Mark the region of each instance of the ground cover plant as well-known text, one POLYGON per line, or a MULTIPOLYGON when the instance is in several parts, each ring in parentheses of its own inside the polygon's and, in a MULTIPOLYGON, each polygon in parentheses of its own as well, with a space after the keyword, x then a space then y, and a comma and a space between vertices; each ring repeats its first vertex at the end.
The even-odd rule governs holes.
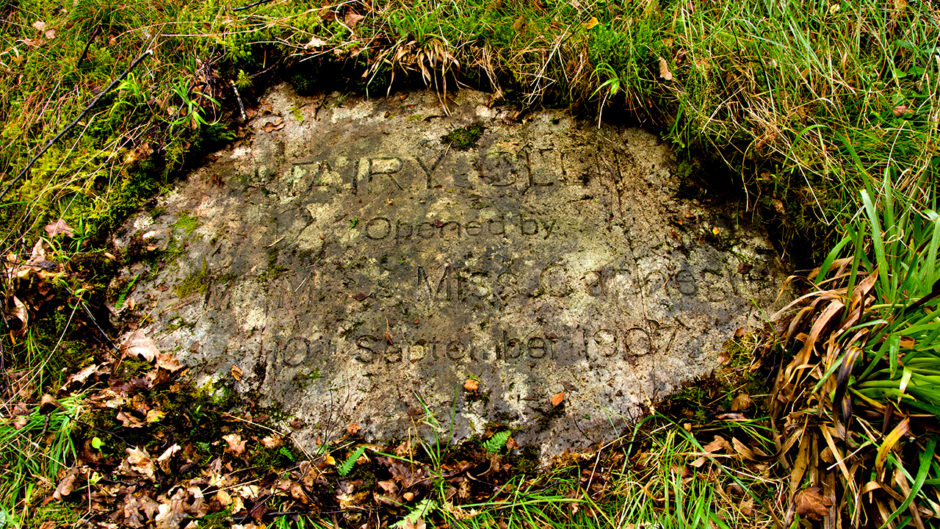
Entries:
POLYGON ((928 2, 667 2, 447 0, 320 2, 164 2, 82 0, 72 3, 0 2, 0 176, 0 222, 5 271, 0 402, 0 526, 45 527, 94 524, 123 526, 250 525, 295 526, 444 523, 455 526, 590 525, 736 526, 781 524, 928 525, 940 515, 936 448, 938 316, 937 124, 940 120, 940 11, 928 2), (677 426, 660 416, 616 445, 563 460, 547 475, 528 470, 509 440, 465 448, 414 442, 409 448, 363 446, 356 435, 319 455, 290 450, 288 432, 266 430, 264 412, 189 387, 173 359, 149 350, 146 340, 121 348, 107 306, 121 303, 131 285, 112 281, 126 253, 109 245, 109 232, 215 144, 234 137, 266 83, 287 79, 301 92, 335 88, 335 73, 348 80, 347 89, 379 96, 398 88, 427 84, 443 96, 464 84, 481 87, 521 109, 561 104, 590 119, 641 123, 658 131, 682 153, 711 152, 723 177, 690 176, 704 196, 730 186, 744 194, 756 220, 772 230, 793 264, 818 269, 793 280, 803 297, 775 320, 776 334, 731 356, 729 369, 741 375, 710 395, 690 395, 670 413, 677 426), (767 369, 777 382, 742 390, 767 369), (219 424, 201 433, 194 424, 219 424))

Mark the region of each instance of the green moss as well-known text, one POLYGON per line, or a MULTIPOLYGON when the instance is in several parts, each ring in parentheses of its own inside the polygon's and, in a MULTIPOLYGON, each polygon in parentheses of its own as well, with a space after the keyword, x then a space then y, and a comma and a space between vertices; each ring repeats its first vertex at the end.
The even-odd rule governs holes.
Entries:
POLYGON ((449 145, 455 149, 465 151, 475 147, 478 141, 485 131, 485 127, 481 123, 477 122, 470 125, 452 130, 441 138, 442 143, 449 145))
POLYGON ((277 248, 270 248, 267 253, 268 261, 265 271, 258 276, 261 281, 268 281, 276 279, 285 271, 289 270, 289 268, 282 266, 278 264, 278 258, 279 252, 277 248))
POLYGON ((207 264, 204 259, 200 270, 191 274, 178 283, 174 287, 174 292, 178 297, 183 298, 196 294, 205 295, 208 291, 210 277, 207 268, 207 264))
POLYGON ((191 216, 188 213, 182 212, 178 220, 174 223, 173 227, 184 231, 186 235, 191 234, 199 224, 198 218, 191 216))
POLYGON ((57 502, 51 502, 39 505, 30 518, 30 523, 37 527, 42 526, 47 523, 54 527, 76 526, 82 514, 74 510, 67 503, 57 502))

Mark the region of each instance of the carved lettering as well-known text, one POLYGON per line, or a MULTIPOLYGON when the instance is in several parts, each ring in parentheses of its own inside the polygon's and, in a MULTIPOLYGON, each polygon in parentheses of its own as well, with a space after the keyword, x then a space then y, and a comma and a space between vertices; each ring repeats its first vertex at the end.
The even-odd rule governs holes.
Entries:
POLYGON ((393 184, 399 190, 405 189, 396 177, 402 168, 402 160, 396 157, 381 157, 379 158, 360 158, 358 165, 358 171, 357 178, 360 188, 365 188, 367 192, 374 194, 383 189, 375 183, 380 177, 386 179, 393 184))

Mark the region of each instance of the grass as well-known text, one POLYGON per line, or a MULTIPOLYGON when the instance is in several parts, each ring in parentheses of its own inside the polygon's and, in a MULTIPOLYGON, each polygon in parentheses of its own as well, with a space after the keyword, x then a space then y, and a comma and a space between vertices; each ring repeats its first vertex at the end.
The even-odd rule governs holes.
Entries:
POLYGON ((934 210, 916 210, 889 179, 880 182, 880 208, 872 198, 873 181, 860 194, 864 209, 859 223, 850 227, 843 240, 807 279, 813 289, 795 305, 800 308, 790 318, 786 338, 794 341, 798 352, 777 378, 778 406, 774 413, 782 427, 781 437, 800 431, 801 445, 785 451, 801 471, 793 479, 797 484, 809 464, 808 482, 830 481, 833 495, 840 502, 838 512, 852 525, 924 524, 924 520, 940 518, 940 468, 935 457, 937 417, 940 413, 940 394, 935 386, 940 372, 940 312, 936 305, 940 292, 936 250, 940 245, 940 218, 934 210), (815 451, 800 448, 815 444, 821 448, 815 451), (878 490, 866 487, 867 483, 879 483, 878 490), (828 447, 828 457, 820 453, 828 447))
MULTIPOLYGON (((63 218, 78 234, 67 243, 45 236, 49 260, 69 268, 54 279, 3 277, 6 307, 27 302, 29 339, 7 318, 3 335, 0 516, 35 521, 34 506, 72 457, 77 440, 70 423, 82 400, 62 398, 37 431, 41 395, 53 392, 88 357, 56 342, 90 342, 106 302, 115 265, 106 242, 109 233, 214 145, 231 138, 243 114, 269 83, 284 78, 306 93, 330 87, 322 79, 344 77, 352 90, 377 95, 419 84, 447 94, 461 82, 493 91, 493 98, 523 107, 561 104, 590 119, 633 122, 656 128, 684 157, 703 152, 734 176, 754 214, 798 263, 821 263, 821 267, 795 281, 804 296, 779 324, 780 364, 767 420, 732 421, 721 428, 777 459, 706 458, 706 471, 675 471, 702 457, 702 432, 672 426, 620 448, 620 465, 610 465, 602 492, 580 478, 582 462, 568 462, 553 476, 515 476, 488 500, 454 507, 443 485, 437 491, 435 516, 458 528, 492 525, 611 526, 621 523, 676 525, 769 524, 776 510, 785 526, 804 522, 807 514, 794 507, 804 491, 818 486, 846 525, 923 525, 940 515, 940 466, 934 448, 940 406, 937 291, 940 226, 937 205, 940 50, 940 9, 930 2, 677 2, 430 0, 327 3, 272 1, 241 10, 234 0, 216 2, 79 0, 66 6, 29 0, 0 5, 0 185, 11 190, 0 197, 0 246, 10 263, 23 264, 47 224, 63 218), (29 409, 27 427, 11 427, 18 403, 29 409), (35 381, 28 391, 11 391, 13 378, 24 374, 35 381), (789 484, 773 496, 773 480, 787 473, 789 484), (117 79, 121 80, 83 115, 86 105, 117 79), (726 493, 729 482, 746 492, 733 498, 726 493), (75 120, 76 124, 52 144, 48 142, 75 120), (21 180, 13 180, 30 162, 32 167, 21 180)), ((427 446, 426 463, 439 470, 447 456, 446 442, 427 446)), ((473 143, 473 130, 452 139, 460 145, 473 143)), ((318 526, 314 519, 289 526, 318 526)))

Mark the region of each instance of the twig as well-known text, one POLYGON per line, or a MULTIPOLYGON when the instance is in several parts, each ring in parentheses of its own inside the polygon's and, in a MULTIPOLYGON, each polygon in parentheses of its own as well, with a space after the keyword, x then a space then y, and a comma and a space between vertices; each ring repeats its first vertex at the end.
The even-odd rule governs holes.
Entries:
POLYGON ((110 92, 141 62, 147 57, 153 53, 152 49, 148 49, 133 60, 129 67, 117 77, 103 90, 89 102, 82 112, 67 125, 54 137, 46 143, 39 153, 32 157, 26 165, 8 185, 4 189, 0 194, 1 200, 18 180, 19 181, 29 170, 32 166, 46 151, 71 129, 93 108, 97 105, 100 100, 110 92))
POLYGON ((240 11, 247 10, 262 4, 270 2, 272 0, 256 0, 256 1, 246 5, 234 8, 233 9, 234 12, 240 11))
POLYGON ((236 97, 239 107, 242 122, 247 122, 247 118, 245 108, 239 92, 236 85, 234 81, 230 81, 231 86, 236 97))
POLYGON ((102 26, 99 25, 95 27, 90 36, 88 41, 85 46, 83 51, 80 57, 76 63, 76 69, 83 62, 87 55, 90 46, 94 40, 97 36, 102 26))

